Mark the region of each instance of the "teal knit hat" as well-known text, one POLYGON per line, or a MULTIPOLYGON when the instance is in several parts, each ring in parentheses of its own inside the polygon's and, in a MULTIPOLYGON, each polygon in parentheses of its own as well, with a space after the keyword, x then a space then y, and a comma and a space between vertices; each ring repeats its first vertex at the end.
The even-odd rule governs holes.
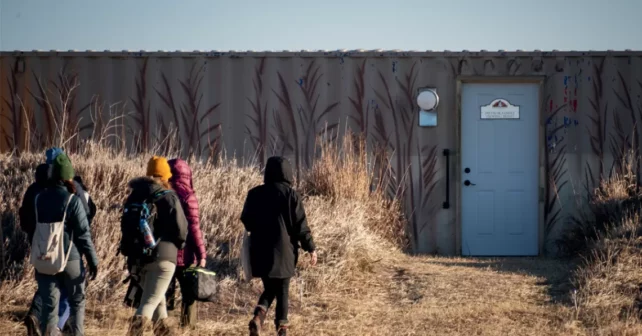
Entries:
POLYGON ((57 156, 56 157, 53 162, 53 175, 54 179, 66 181, 74 179, 75 173, 73 167, 69 158, 66 154, 62 153, 57 156))

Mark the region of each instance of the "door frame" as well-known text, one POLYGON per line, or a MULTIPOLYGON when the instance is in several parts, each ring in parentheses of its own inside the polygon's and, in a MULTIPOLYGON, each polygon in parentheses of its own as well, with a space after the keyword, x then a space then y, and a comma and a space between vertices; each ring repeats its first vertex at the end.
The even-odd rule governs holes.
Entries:
POLYGON ((545 193, 548 192, 546 182, 546 173, 547 153, 545 143, 545 133, 546 129, 545 116, 543 109, 545 105, 543 100, 544 94, 545 76, 458 76, 456 79, 456 95, 455 104, 456 116, 455 157, 454 168, 456 172, 454 176, 455 192, 455 235, 456 239, 455 246, 457 255, 463 255, 462 242, 463 233, 462 218, 462 193, 461 189, 462 179, 461 168, 462 170, 462 158, 461 154, 462 136, 461 126, 462 124, 462 85, 467 84, 536 84, 539 86, 538 94, 539 130, 538 148, 539 156, 539 193, 538 197, 539 201, 538 222, 538 256, 543 254, 545 240, 545 193))

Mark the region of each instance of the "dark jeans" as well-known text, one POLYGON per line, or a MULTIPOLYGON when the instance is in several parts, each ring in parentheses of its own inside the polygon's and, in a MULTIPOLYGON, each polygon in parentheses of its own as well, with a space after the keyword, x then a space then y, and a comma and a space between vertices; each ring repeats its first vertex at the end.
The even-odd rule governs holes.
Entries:
MULTIPOLYGON (((196 302, 192 299, 186 297, 186 295, 182 295, 181 318, 181 326, 185 326, 194 327, 197 321, 197 309, 196 302)), ((175 274, 175 276, 179 283, 182 292, 186 286, 188 286, 185 282, 184 271, 187 267, 177 267, 175 274)))
POLYGON ((178 281, 181 291, 182 302, 180 316, 180 323, 182 327, 195 327, 197 322, 197 310, 196 301, 189 298, 189 295, 185 295, 184 292, 189 284, 185 282, 184 270, 189 267, 183 266, 177 266, 174 274, 174 278, 171 280, 170 285, 166 294, 166 298, 168 310, 173 310, 175 305, 176 282, 178 281))
POLYGON ((38 284, 38 291, 42 296, 42 302, 41 313, 39 317, 41 326, 42 333, 46 335, 46 330, 55 330, 58 324, 58 312, 60 296, 60 288, 64 287, 68 295, 68 300, 70 308, 70 317, 71 335, 80 336, 84 335, 85 296, 84 279, 84 267, 81 260, 70 260, 63 272, 56 275, 35 274, 38 284))
POLYGON ((267 311, 270 307, 276 297, 276 311, 275 324, 278 326, 284 326, 288 325, 288 306, 290 278, 283 279, 267 278, 261 278, 264 286, 264 291, 259 299, 258 305, 267 311))
MULTIPOLYGON (((70 315, 70 308, 67 299, 67 295, 65 287, 61 287, 60 290, 61 294, 60 298, 58 314, 59 319, 58 322, 58 327, 61 331, 65 329, 65 325, 70 315)), ((27 316, 31 315, 40 321, 41 317, 43 297, 40 291, 36 291, 34 296, 29 310, 27 316)))

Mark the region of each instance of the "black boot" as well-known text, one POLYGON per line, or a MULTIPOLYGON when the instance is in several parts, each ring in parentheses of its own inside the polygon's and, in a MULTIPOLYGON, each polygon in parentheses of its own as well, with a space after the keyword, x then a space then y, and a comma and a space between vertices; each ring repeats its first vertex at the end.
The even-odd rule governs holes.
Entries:
POLYGON ((277 336, 287 336, 287 332, 288 326, 284 325, 282 326, 277 326, 277 336))
POLYGON ((267 314, 267 310, 261 306, 257 306, 255 309, 253 318, 250 322, 249 324, 250 336, 259 336, 265 320, 267 314))

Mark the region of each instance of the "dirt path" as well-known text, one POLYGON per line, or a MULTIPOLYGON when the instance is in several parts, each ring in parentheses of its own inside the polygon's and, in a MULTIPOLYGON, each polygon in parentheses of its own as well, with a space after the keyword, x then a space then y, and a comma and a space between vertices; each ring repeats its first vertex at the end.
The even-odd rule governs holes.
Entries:
POLYGON ((496 260, 433 258, 408 258, 407 262, 381 267, 376 279, 369 287, 369 294, 343 296, 332 312, 309 314, 317 317, 310 321, 319 335, 549 335, 574 334, 573 327, 565 327, 564 318, 570 313, 569 309, 558 303, 569 290, 567 284, 569 265, 560 261, 537 259, 502 259, 496 260))
MULTIPOLYGON (((568 335, 581 334, 566 318, 571 312, 569 307, 558 303, 570 289, 565 285, 570 266, 562 261, 539 259, 499 259, 415 258, 407 257, 394 264, 376 266, 373 273, 364 279, 362 284, 348 291, 310 296, 295 304, 291 312, 292 335, 537 335, 568 335)), ((194 335, 246 335, 246 325, 251 307, 241 307, 224 314, 216 314, 214 318, 203 319, 194 335)), ((124 310, 113 311, 110 317, 92 318, 88 323, 87 335, 124 335, 124 320, 128 313, 124 310)), ((21 335, 23 331, 15 319, 17 307, 6 307, 1 317, 5 332, 15 335, 21 335)), ((274 334, 271 322, 268 327, 268 335, 274 334)), ((208 312, 201 312, 201 318, 205 318, 208 312)))
POLYGON ((406 323, 400 324, 400 334, 413 335, 558 335, 562 332, 571 333, 571 330, 565 330, 560 316, 568 314, 567 308, 555 302, 563 299, 562 293, 568 293, 567 281, 569 266, 559 261, 536 259, 506 259, 490 260, 468 259, 426 258, 413 260, 411 264, 398 266, 392 282, 392 292, 397 294, 399 310, 395 311, 393 320, 402 320, 404 316, 410 317, 411 328, 407 327, 406 323))

